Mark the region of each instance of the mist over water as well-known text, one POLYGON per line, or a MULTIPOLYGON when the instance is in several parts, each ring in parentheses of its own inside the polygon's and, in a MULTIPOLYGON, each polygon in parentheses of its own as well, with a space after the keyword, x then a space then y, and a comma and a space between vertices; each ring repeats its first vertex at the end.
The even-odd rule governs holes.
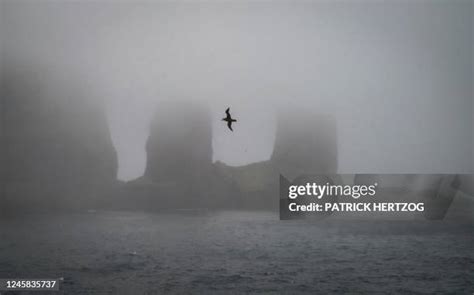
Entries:
MULTIPOLYGON (((272 153, 277 114, 295 105, 337 118, 338 132, 339 172, 358 172, 403 173, 466 173, 472 170, 473 135, 472 102, 472 3, 456 1, 447 3, 366 3, 362 4, 317 2, 309 3, 216 3, 158 2, 154 3, 126 2, 52 2, 2 1, 2 60, 7 63, 16 60, 25 68, 42 66, 41 72, 63 75, 65 71, 87 80, 87 92, 104 101, 111 135, 119 160, 118 179, 129 180, 143 175, 146 163, 145 145, 149 135, 149 126, 154 113, 162 101, 173 99, 198 101, 211 107, 213 122, 213 159, 233 165, 242 165, 268 159, 272 153), (230 106, 240 120, 230 135, 220 120, 224 110, 230 106)), ((46 88, 59 87, 46 84, 46 88)))
MULTIPOLYGON (((60 1, 0 1, 0 277, 61 277, 61 290, 68 294, 209 293, 447 293, 472 293, 474 184, 472 175, 460 175, 474 172, 473 31, 473 1, 418 2, 386 1, 381 2, 317 1, 312 2, 60 1), (285 185, 310 183, 356 185, 377 184, 377 198, 336 199, 363 202, 425 202, 426 212, 336 212, 324 215, 298 215, 302 220, 279 220, 277 212, 283 201, 281 178, 285 185), (231 132, 222 120, 228 107, 236 121, 231 132)), ((302 194, 296 201, 308 200, 302 194)))
POLYGON ((5 259, 1 262, 9 269, 0 268, 0 276, 34 276, 38 273, 55 277, 59 273, 65 278, 61 289, 68 294, 81 294, 85 293, 104 294, 189 293, 211 293, 215 294, 257 292, 277 294, 352 293, 360 294, 373 293, 463 293, 471 288, 473 281, 470 271, 474 259, 472 249, 472 225, 428 222, 375 222, 354 221, 347 223, 329 220, 316 224, 302 221, 280 222, 271 213, 253 212, 227 212, 184 215, 113 212, 87 215, 57 216, 52 218, 36 217, 32 220, 14 220, 0 224, 0 231, 11 239, 0 248, 0 254, 5 259))

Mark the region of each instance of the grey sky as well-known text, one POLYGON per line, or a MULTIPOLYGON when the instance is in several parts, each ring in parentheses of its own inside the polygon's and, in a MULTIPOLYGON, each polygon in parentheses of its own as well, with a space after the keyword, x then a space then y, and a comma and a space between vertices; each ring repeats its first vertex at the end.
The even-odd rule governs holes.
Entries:
POLYGON ((223 2, 219 3, 161 2, 62 1, 46 2, 3 1, 1 5, 2 42, 6 60, 13 57, 47 66, 53 71, 59 68, 66 68, 87 77, 93 90, 105 100, 112 137, 119 156, 119 179, 132 179, 143 174, 145 162, 145 147, 151 115, 162 99, 194 99, 210 105, 214 120, 214 158, 236 166, 266 159, 271 155, 274 138, 276 112, 293 105, 301 105, 336 117, 338 123, 339 169, 341 173, 365 172, 407 173, 412 172, 439 173, 470 172, 474 165, 473 146, 473 64, 472 1, 389 1, 271 3, 267 2, 223 2), (228 105, 239 120, 234 133, 228 133, 220 119, 228 105))

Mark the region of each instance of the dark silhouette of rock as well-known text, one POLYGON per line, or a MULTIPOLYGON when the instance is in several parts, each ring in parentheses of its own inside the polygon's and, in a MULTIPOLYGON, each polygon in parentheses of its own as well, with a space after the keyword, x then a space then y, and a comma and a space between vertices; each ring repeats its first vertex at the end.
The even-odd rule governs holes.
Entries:
POLYGON ((6 67, 2 95, 4 99, 4 152, 6 185, 5 186, 5 201, 10 209, 27 210, 66 208, 78 208, 96 206, 107 189, 115 182, 117 170, 117 160, 108 129, 104 109, 100 99, 92 95, 86 82, 65 69, 54 74, 40 67, 33 67, 20 63, 6 67))
POLYGON ((277 118, 277 128, 276 137, 273 154, 270 160, 279 170, 284 175, 292 179, 302 174, 329 174, 337 172, 338 159, 337 158, 337 135, 336 122, 332 117, 326 116, 305 109, 291 108, 280 112, 277 118))
POLYGON ((277 130, 274 151, 270 160, 237 167, 228 166, 222 163, 216 163, 219 179, 224 179, 239 191, 237 206, 242 208, 253 209, 267 209, 274 210, 278 209, 279 195, 279 178, 281 174, 292 179, 309 174, 331 174, 337 171, 337 135, 335 121, 330 118, 306 111, 298 111, 290 109, 278 115, 277 130))
POLYGON ((291 172, 299 176, 306 173, 334 173, 337 167, 336 127, 334 121, 325 117, 320 117, 316 114, 293 112, 279 118, 275 150, 270 160, 237 167, 232 167, 220 162, 212 163, 212 132, 211 115, 205 106, 189 101, 169 101, 160 104, 151 125, 149 138, 146 146, 147 154, 147 164, 144 176, 120 186, 116 195, 120 201, 116 203, 126 208, 130 206, 137 209, 157 210, 171 208, 236 208, 277 210, 279 199, 278 189, 279 174, 291 172))
POLYGON ((274 167, 270 161, 263 161, 243 166, 233 167, 220 162, 215 163, 217 178, 220 183, 225 183, 228 188, 228 192, 222 188, 220 191, 226 194, 233 194, 232 197, 226 200, 227 207, 233 207, 249 209, 267 209, 276 210, 278 207, 278 170, 274 167))
POLYGON ((212 163, 212 128, 210 112, 207 107, 191 101, 174 101, 162 102, 158 107, 150 128, 150 135, 146 146, 147 156, 147 164, 144 177, 156 183, 175 183, 181 190, 181 196, 174 197, 180 199, 178 203, 179 207, 187 207, 200 206, 208 203, 207 199, 210 185, 211 174, 213 170, 212 163))

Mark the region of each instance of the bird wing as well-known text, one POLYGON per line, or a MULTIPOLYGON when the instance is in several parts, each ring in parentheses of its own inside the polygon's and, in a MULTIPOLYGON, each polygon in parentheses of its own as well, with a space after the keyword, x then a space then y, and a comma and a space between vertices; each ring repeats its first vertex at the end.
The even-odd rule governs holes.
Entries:
POLYGON ((229 118, 230 115, 230 111, 229 113, 230 109, 231 108, 227 108, 225 112, 229 118))
POLYGON ((232 126, 232 121, 228 121, 227 124, 228 128, 232 131, 233 131, 232 126))

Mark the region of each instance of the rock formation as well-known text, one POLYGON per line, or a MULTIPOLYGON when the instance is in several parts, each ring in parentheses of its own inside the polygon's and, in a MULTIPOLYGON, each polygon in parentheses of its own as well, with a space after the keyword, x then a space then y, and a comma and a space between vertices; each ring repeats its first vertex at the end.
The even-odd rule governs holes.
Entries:
POLYGON ((175 101, 160 103, 150 128, 150 135, 146 146, 147 156, 147 164, 144 177, 156 183, 174 183, 181 190, 179 196, 173 198, 179 198, 178 205, 182 207, 197 206, 207 203, 206 199, 208 195, 213 168, 212 163, 212 129, 210 112, 206 107, 190 101, 175 101))
POLYGON ((9 208, 23 210, 77 208, 96 205, 100 198, 115 180, 117 169, 117 159, 108 130, 105 113, 99 99, 89 92, 87 83, 65 70, 59 74, 48 73, 39 67, 34 68, 23 64, 17 64, 6 67, 3 91, 4 103, 4 151, 6 184, 5 189, 5 201, 9 208))
POLYGON ((147 144, 147 164, 144 176, 128 183, 121 188, 119 203, 129 204, 131 196, 140 203, 148 204, 148 209, 179 208, 213 208, 278 209, 278 182, 280 173, 293 177, 308 173, 334 173, 337 168, 337 156, 336 129, 334 121, 308 112, 291 113, 286 116, 279 116, 278 129, 274 153, 270 160, 239 167, 232 167, 220 162, 212 164, 212 133, 211 116, 206 107, 189 101, 169 101, 159 105, 151 125, 149 138, 147 144))
POLYGON ((335 121, 328 117, 305 110, 298 111, 290 109, 278 115, 276 139, 273 153, 270 160, 239 167, 232 167, 219 163, 217 172, 240 191, 238 205, 245 208, 256 209, 278 209, 279 195, 279 175, 282 174, 290 179, 307 174, 331 174, 337 171, 337 135, 335 121))
POLYGON ((277 124, 277 130, 274 150, 270 161, 277 167, 280 172, 291 179, 302 174, 325 174, 336 173, 338 161, 337 158, 337 134, 336 123, 333 118, 302 109, 288 109, 278 115, 277 124))
POLYGON ((243 166, 235 167, 227 165, 221 162, 216 162, 215 165, 219 183, 226 184, 228 190, 227 192, 221 188, 220 191, 226 194, 233 194, 231 198, 226 201, 227 207, 251 209, 269 209, 276 210, 278 207, 278 170, 274 167, 270 161, 264 161, 243 166))

